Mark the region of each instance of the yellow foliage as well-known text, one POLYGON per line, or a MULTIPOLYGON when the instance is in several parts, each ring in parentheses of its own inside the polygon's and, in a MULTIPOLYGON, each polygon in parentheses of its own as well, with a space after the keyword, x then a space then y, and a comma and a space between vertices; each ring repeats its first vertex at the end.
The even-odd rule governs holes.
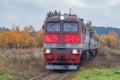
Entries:
POLYGON ((116 33, 117 32, 111 31, 110 31, 108 35, 104 35, 100 36, 100 38, 101 42, 105 44, 107 46, 111 48, 117 48, 119 43, 119 39, 116 33))
POLYGON ((8 31, 4 32, 6 31, 0 31, 0 48, 25 48, 36 47, 40 47, 42 45, 43 39, 43 31, 41 30, 37 32, 34 31, 30 33, 26 30, 23 30, 21 31, 18 26, 13 28, 11 29, 13 30, 8 31))

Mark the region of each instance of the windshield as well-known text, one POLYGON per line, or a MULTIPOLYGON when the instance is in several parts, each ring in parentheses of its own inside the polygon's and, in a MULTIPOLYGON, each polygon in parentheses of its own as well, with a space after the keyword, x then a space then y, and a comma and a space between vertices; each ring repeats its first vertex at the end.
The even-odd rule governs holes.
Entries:
POLYGON ((50 32, 59 32, 60 30, 60 23, 58 22, 51 22, 47 24, 47 31, 50 32))
POLYGON ((77 32, 77 23, 73 22, 65 22, 63 26, 63 31, 66 32, 77 32))

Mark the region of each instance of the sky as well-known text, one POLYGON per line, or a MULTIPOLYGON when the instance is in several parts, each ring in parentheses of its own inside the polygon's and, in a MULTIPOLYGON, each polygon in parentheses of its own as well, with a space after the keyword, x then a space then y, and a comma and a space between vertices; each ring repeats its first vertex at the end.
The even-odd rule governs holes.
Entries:
POLYGON ((11 26, 18 25, 22 29, 27 25, 33 25, 36 30, 40 30, 41 29, 46 17, 46 15, 49 11, 60 10, 62 14, 66 13, 70 13, 69 12, 70 7, 72 9, 71 13, 76 15, 82 18, 84 18, 85 23, 86 22, 91 19, 93 27, 94 26, 98 26, 119 27, 120 29, 120 0, 0 0, 0 26, 4 26, 11 29, 13 27, 11 26))

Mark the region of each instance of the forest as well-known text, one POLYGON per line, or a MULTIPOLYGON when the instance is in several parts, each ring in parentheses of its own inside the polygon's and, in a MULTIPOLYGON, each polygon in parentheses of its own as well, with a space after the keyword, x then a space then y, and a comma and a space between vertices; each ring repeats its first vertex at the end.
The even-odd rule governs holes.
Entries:
POLYGON ((27 26, 23 28, 25 29, 21 30, 20 30, 19 26, 15 26, 10 30, 6 31, 0 30, 0 48, 29 48, 38 47, 42 47, 43 39, 43 30, 35 31, 36 30, 32 27, 34 26, 29 25, 31 26, 27 26))
MULTIPOLYGON (((43 31, 42 29, 37 31, 35 30, 33 26, 30 25, 30 26, 23 27, 25 28, 22 30, 18 27, 20 26, 14 26, 13 28, 6 31, 0 30, 0 48, 27 48, 42 47, 43 45, 43 31)), ((100 35, 94 30, 94 33, 97 38, 98 38, 99 42, 98 46, 99 44, 99 46, 101 45, 105 45, 111 48, 117 48, 119 45, 119 38, 117 34, 113 29, 113 31, 109 31, 109 33, 108 34, 104 34, 100 35)))

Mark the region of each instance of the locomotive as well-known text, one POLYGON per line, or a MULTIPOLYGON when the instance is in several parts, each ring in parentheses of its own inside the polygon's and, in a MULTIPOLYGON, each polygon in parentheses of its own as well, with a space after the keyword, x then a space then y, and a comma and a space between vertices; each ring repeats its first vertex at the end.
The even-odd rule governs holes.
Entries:
POLYGON ((97 54, 98 46, 97 47, 98 40, 94 35, 93 31, 84 24, 83 19, 76 17, 78 16, 72 15, 62 15, 58 16, 55 16, 48 18, 45 22, 43 26, 44 28, 44 36, 43 51, 46 64, 46 69, 51 70, 77 70, 82 62, 83 62, 90 59, 90 57, 95 56, 97 54))

